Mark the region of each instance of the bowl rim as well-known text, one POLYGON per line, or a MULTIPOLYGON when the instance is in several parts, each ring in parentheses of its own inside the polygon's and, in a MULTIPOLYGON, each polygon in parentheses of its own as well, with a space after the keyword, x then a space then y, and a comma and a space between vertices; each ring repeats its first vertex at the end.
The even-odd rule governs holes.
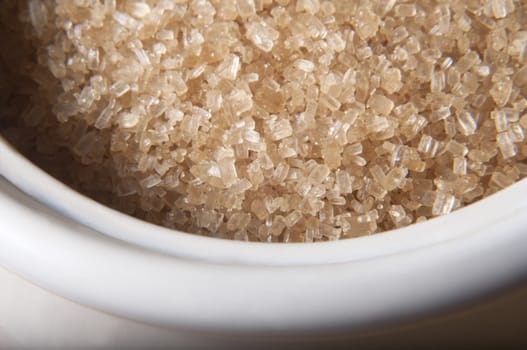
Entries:
POLYGON ((478 233, 403 253, 376 257, 367 260, 306 266, 275 266, 228 264, 192 260, 166 255, 101 234, 57 212, 18 189, 0 176, 0 211, 5 214, 0 221, 0 265, 37 285, 80 304, 119 316, 155 325, 193 331, 249 336, 262 335, 308 336, 343 334, 372 331, 452 310, 514 285, 526 278, 527 256, 524 252, 527 238, 525 208, 514 210, 503 220, 487 226, 478 233))
MULTIPOLYGON (((317 244, 253 244, 227 241, 167 231, 183 243, 180 255, 103 233, 69 215, 65 209, 80 210, 86 205, 105 211, 110 219, 119 214, 83 197, 41 171, 0 140, 0 180, 0 211, 5 215, 0 222, 0 264, 37 285, 76 302, 123 317, 162 326, 227 334, 300 335, 357 331, 401 323, 463 304, 516 283, 527 271, 527 255, 523 253, 527 237, 526 193, 527 182, 523 181, 485 200, 441 218, 416 225, 415 231, 405 229, 378 235, 379 240, 359 239, 317 244), (416 235, 423 241, 431 235, 438 240, 419 246, 410 246, 416 235), (198 252, 184 251, 204 244, 198 252), (422 232, 424 227, 437 231, 422 232), (370 247, 376 251, 361 251, 370 247), (241 247, 244 254, 237 254, 241 247)), ((146 227, 138 220, 127 217, 129 224, 146 227)), ((76 216, 92 215, 98 211, 82 212, 76 216)))
POLYGON ((487 198, 443 216, 402 228, 367 236, 334 241, 307 243, 275 243, 234 241, 196 235, 155 225, 127 215, 107 207, 73 190, 43 171, 23 156, 0 136, 0 174, 24 192, 67 217, 107 236, 151 250, 176 257, 220 263, 230 263, 252 265, 285 266, 295 266, 339 263, 357 261, 407 252, 428 247, 476 233, 485 227, 507 216, 511 211, 527 205, 527 179, 522 180, 507 188, 492 195, 487 198))

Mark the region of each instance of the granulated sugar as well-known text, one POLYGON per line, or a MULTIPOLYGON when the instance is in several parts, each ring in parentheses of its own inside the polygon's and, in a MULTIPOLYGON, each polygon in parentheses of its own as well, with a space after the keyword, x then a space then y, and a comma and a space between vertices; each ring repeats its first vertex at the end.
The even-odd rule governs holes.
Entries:
POLYGON ((80 191, 122 211, 157 224, 198 234, 231 239, 273 242, 305 242, 361 236, 405 226, 454 211, 514 183, 527 175, 527 98, 527 7, 520 0, 416 1, 376 0, 367 1, 271 0, 34 0, 7 3, 2 14, 1 93, 3 135, 41 166, 80 191))

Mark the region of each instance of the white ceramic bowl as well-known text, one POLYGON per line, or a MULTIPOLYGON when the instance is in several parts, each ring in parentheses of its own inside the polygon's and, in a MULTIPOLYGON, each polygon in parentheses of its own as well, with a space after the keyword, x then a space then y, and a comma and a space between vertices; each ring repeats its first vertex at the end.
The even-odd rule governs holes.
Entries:
POLYGON ((170 327, 225 333, 294 334, 307 332, 350 331, 397 323, 460 304, 510 285, 527 274, 527 181, 522 181, 484 200, 448 215, 402 229, 367 237, 333 242, 305 244, 276 244, 233 242, 196 236, 152 225, 111 210, 71 190, 36 167, 15 151, 0 136, 0 264, 48 290, 85 305, 128 318, 170 327))

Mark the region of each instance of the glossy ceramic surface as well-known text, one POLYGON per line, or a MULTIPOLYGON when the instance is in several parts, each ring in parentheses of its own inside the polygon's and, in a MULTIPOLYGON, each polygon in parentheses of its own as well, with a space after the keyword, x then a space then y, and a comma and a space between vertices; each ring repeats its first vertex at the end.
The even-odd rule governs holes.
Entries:
POLYGON ((173 327, 228 332, 300 333, 310 331, 331 331, 367 328, 390 322, 395 323, 443 308, 454 306, 512 283, 527 272, 527 214, 527 182, 523 181, 485 200, 441 218, 399 230, 364 238, 328 243, 277 245, 226 241, 194 236, 157 227, 115 212, 74 192, 36 168, 0 140, 0 212, 0 264, 45 288, 77 302, 132 319, 173 327))

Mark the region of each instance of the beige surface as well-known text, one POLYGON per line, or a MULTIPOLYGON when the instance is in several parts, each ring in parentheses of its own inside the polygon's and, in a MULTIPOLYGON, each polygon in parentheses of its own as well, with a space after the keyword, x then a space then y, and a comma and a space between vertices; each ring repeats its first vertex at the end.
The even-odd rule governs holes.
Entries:
POLYGON ((527 344, 527 287, 522 287, 461 312, 398 329, 387 330, 379 333, 366 335, 343 337, 339 339, 284 340, 270 339, 235 339, 162 329, 118 318, 83 307, 49 293, 0 268, 0 349, 113 349, 120 348, 133 349, 154 348, 196 349, 225 348, 258 348, 291 348, 299 345, 303 348, 318 348, 322 343, 329 343, 333 346, 347 348, 351 345, 358 349, 395 348, 428 348, 432 345, 451 348, 471 345, 481 347, 517 348, 522 344, 527 344))

